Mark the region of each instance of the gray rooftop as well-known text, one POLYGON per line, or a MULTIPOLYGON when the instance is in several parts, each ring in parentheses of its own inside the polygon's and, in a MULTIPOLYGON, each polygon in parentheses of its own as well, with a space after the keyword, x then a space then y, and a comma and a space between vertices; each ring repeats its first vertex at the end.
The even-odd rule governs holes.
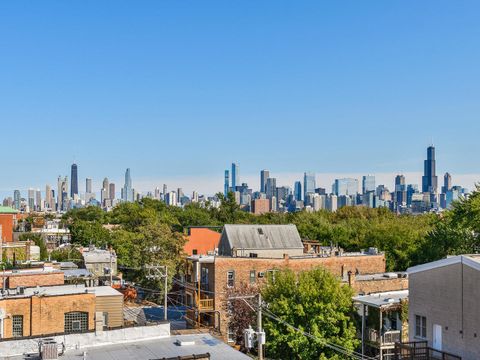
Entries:
POLYGON ((233 360, 246 360, 251 358, 247 356, 208 334, 196 334, 192 335, 186 335, 172 336, 167 338, 141 341, 104 346, 100 346, 73 351, 68 351, 60 358, 63 360, 77 360, 83 358, 83 352, 86 351, 86 358, 90 360, 134 360, 157 359, 188 355, 209 353, 214 360, 226 359, 233 360), (194 341, 194 345, 186 345, 182 346, 176 345, 176 340, 187 341, 194 341))
POLYGON ((376 293, 371 294, 367 295, 362 295, 353 297, 354 302, 364 304, 373 307, 379 308, 384 307, 388 307, 392 305, 396 305, 400 304, 400 300, 408 299, 409 290, 401 290, 399 291, 395 291, 376 293))
POLYGON ((287 225, 225 225, 222 234, 220 242, 227 241, 231 249, 235 248, 238 249, 303 249, 303 245, 299 234, 295 225, 291 224, 287 225))

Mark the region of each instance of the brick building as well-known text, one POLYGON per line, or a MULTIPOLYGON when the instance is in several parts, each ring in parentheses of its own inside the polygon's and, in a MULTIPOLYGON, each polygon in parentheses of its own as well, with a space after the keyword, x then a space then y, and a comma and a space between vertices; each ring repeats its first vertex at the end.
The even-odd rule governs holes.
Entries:
POLYGON ((259 215, 270 212, 270 200, 268 199, 255 199, 251 201, 251 212, 256 215, 259 215))
POLYGON ((13 230, 16 225, 17 221, 17 211, 9 207, 0 206, 0 229, 1 227, 0 236, 0 240, 7 242, 13 242, 13 230))
POLYGON ((123 326, 123 294, 110 287, 94 287, 88 288, 84 286, 70 285, 61 285, 57 286, 42 286, 2 291, 0 298, 0 339, 42 336, 85 332, 108 328, 115 328, 123 326))
POLYGON ((268 258, 212 256, 189 256, 185 277, 185 304, 193 309, 186 314, 191 325, 200 324, 218 328, 228 341, 228 318, 224 310, 226 302, 226 292, 230 289, 244 285, 249 286, 256 286, 263 283, 269 274, 273 274, 277 271, 286 268, 299 272, 320 267, 324 268, 341 278, 346 278, 349 272, 361 275, 366 274, 381 273, 385 271, 385 254, 372 255, 367 253, 346 253, 336 256, 326 257, 311 255, 292 257, 287 255, 283 258, 268 258))
POLYGON ((6 289, 14 289, 18 287, 30 287, 43 286, 64 285, 64 272, 59 270, 44 268, 39 268, 37 269, 31 269, 9 270, 4 272, 0 272, 0 289, 3 289, 3 283, 6 289))

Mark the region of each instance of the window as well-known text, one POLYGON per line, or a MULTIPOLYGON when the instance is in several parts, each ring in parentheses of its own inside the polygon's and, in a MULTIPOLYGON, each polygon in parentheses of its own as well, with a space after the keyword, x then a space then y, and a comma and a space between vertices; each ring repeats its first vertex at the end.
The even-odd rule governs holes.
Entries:
POLYGON ((235 271, 231 270, 229 271, 227 271, 227 287, 234 287, 235 277, 235 271))
POLYGON ((23 337, 23 315, 13 315, 12 318, 12 336, 15 337, 23 337))
POLYGON ((274 269, 270 270, 267 270, 267 279, 273 283, 275 282, 275 273, 279 270, 275 270, 274 269))
POLYGON ((208 290, 209 278, 208 268, 201 267, 201 286, 202 284, 204 288, 208 290))
POLYGON ((70 312, 64 314, 65 321, 64 330, 66 334, 70 333, 83 332, 88 330, 88 312, 70 312))
POLYGON ((197 255, 198 253, 197 249, 193 249, 192 251, 192 255, 197 255))
POLYGON ((250 284, 254 284, 256 280, 256 272, 255 270, 251 270, 250 273, 250 284))
POLYGON ((427 328, 426 321, 426 317, 417 315, 415 315, 415 336, 421 338, 427 338, 427 334, 426 330, 427 328))
POLYGON ((258 254, 256 253, 249 253, 249 257, 252 258, 258 258, 258 254))
POLYGON ((234 329, 232 325, 229 325, 227 329, 227 342, 232 343, 230 342, 235 342, 235 334, 234 329))

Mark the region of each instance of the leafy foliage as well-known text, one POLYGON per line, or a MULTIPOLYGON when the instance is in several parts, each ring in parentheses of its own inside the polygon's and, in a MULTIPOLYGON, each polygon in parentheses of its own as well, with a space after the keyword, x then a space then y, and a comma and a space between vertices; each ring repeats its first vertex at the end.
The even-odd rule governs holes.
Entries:
POLYGON ((262 291, 263 298, 268 305, 268 310, 283 321, 303 331, 313 335, 315 339, 310 338, 274 319, 267 317, 263 324, 269 340, 266 345, 268 357, 287 359, 317 359, 321 358, 336 359, 341 359, 337 353, 325 346, 325 342, 336 344, 352 351, 357 347, 359 342, 356 338, 356 332, 354 324, 350 317, 353 311, 352 299, 353 293, 349 287, 341 285, 339 280, 333 275, 322 269, 318 268, 296 274, 290 270, 284 270, 275 274, 275 281, 270 280, 262 291))

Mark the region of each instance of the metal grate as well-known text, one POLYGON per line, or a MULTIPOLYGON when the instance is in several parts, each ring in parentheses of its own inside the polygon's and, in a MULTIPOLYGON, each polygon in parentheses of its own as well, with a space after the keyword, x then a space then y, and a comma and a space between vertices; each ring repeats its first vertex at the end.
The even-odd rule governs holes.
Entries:
POLYGON ((83 332, 88 330, 88 312, 69 312, 65 314, 65 325, 64 329, 65 333, 70 333, 83 332))

